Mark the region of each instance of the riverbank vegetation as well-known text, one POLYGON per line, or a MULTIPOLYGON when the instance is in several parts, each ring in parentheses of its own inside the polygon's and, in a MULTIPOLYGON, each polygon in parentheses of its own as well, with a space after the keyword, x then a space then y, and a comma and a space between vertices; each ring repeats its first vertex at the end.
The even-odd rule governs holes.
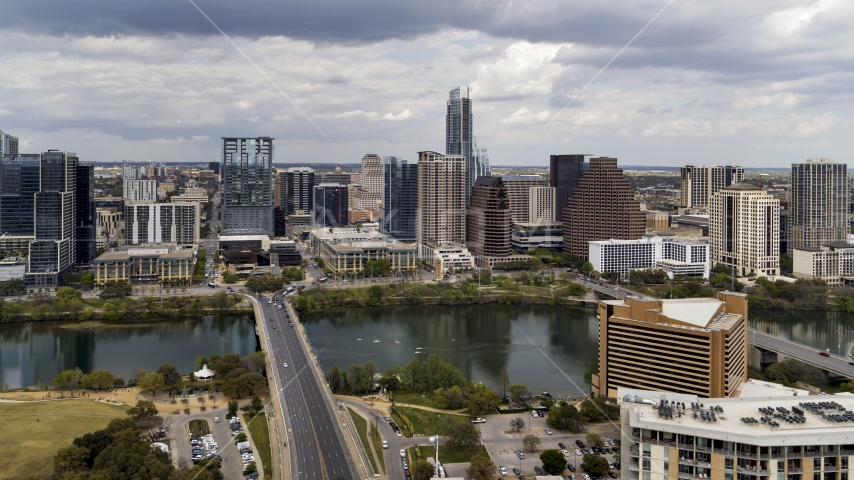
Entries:
POLYGON ((245 314, 252 310, 249 306, 241 303, 242 299, 238 296, 220 292, 214 295, 199 297, 180 296, 100 299, 92 298, 82 298, 80 292, 70 287, 59 287, 56 296, 45 296, 15 302, 0 300, 0 323, 6 323, 36 321, 71 321, 84 322, 99 321, 103 323, 120 324, 146 323, 154 321, 181 321, 207 315, 224 316, 228 315, 245 314))
POLYGON ((311 313, 338 308, 397 305, 425 305, 430 304, 451 305, 497 303, 506 304, 521 304, 578 305, 580 298, 588 292, 583 285, 570 280, 567 274, 559 276, 530 274, 524 271, 514 279, 501 275, 493 276, 489 271, 483 271, 478 280, 478 272, 456 283, 438 282, 390 284, 381 284, 368 287, 333 288, 319 288, 301 291, 293 302, 295 309, 301 313, 311 313))
POLYGON ((779 383, 791 388, 804 388, 798 382, 820 388, 824 391, 830 393, 847 392, 854 393, 854 380, 840 383, 832 384, 827 381, 827 377, 823 371, 816 367, 791 359, 771 364, 761 372, 748 368, 748 378, 779 383))

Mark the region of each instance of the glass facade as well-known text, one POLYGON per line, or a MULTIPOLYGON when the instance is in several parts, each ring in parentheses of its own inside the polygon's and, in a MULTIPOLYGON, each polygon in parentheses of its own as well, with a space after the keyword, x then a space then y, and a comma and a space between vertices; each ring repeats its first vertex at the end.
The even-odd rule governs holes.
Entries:
POLYGON ((270 137, 246 138, 222 138, 222 189, 223 193, 222 208, 222 235, 274 235, 273 209, 274 205, 273 179, 274 139, 270 137))
POLYGON ((380 212, 380 231, 395 238, 408 240, 415 239, 416 234, 417 192, 417 164, 408 161, 398 157, 389 156, 383 158, 383 203, 380 212))

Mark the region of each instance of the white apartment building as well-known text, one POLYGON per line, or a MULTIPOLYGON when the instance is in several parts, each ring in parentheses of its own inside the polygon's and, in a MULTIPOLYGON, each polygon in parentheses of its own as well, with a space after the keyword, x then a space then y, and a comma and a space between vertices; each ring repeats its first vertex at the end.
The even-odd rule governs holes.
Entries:
POLYGON ((175 202, 167 203, 125 204, 125 245, 194 245, 200 242, 200 206, 198 202, 175 202))
POLYGON ((207 193, 205 189, 201 188, 193 187, 189 187, 181 190, 181 194, 176 196, 172 197, 172 202, 181 201, 192 201, 204 203, 208 202, 209 198, 207 193))
POLYGON ((621 411, 620 420, 623 439, 621 446, 621 479, 628 480, 848 480, 850 469, 854 464, 854 440, 851 432, 854 419, 854 396, 845 394, 828 396, 781 396, 775 393, 762 397, 723 398, 707 399, 691 395, 618 389, 621 411))
POLYGON ((419 247, 419 258, 432 263, 434 259, 432 252, 434 248, 453 244, 457 245, 464 244, 466 240, 466 157, 461 155, 445 155, 435 152, 418 152, 417 183, 416 241, 419 247))
POLYGON ((821 278, 831 287, 838 287, 854 283, 854 245, 841 241, 827 244, 820 247, 802 246, 793 248, 793 277, 798 278, 808 279, 821 278))
POLYGON ((121 172, 123 179, 140 179, 141 177, 140 171, 140 167, 135 165, 123 165, 121 172))
POLYGON ((779 256, 780 252, 780 202, 760 187, 747 183, 738 183, 722 189, 713 196, 709 210, 710 214, 709 229, 711 261, 716 264, 721 263, 733 267, 737 276, 776 276, 780 274, 779 256))
POLYGON ((427 247, 427 257, 433 259, 434 271, 434 277, 439 280, 451 269, 458 271, 471 269, 475 267, 475 259, 466 246, 458 245, 445 245, 439 247, 431 248, 427 247))
POLYGON ((149 202, 153 202, 157 201, 157 180, 145 180, 124 178, 123 183, 123 197, 126 201, 137 202, 135 201, 149 202))
POLYGON ((680 205, 684 207, 697 208, 708 206, 712 197, 719 189, 744 181, 744 167, 730 165, 722 166, 713 164, 709 166, 697 166, 689 165, 681 168, 681 180, 680 205))
MULTIPOLYGON (((528 223, 537 221, 530 215, 531 201, 531 187, 543 187, 543 178, 539 175, 503 175, 501 178, 507 192, 507 196, 511 212, 511 218, 513 223, 528 223)), ((554 220, 554 213, 551 219, 554 220)))
POLYGON ((652 269, 664 269, 670 278, 677 276, 690 276, 708 278, 710 269, 709 254, 709 245, 703 242, 673 238, 652 237, 633 240, 589 241, 589 261, 597 271, 624 274, 631 270, 652 269))
POLYGON ((537 186, 529 188, 528 221, 523 223, 552 222, 556 220, 556 188, 552 187, 537 186))

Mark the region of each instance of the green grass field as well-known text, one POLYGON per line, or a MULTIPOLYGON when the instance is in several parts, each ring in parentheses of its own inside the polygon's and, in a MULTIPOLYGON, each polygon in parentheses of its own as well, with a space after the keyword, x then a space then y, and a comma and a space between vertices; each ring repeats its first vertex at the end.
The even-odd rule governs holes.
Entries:
POLYGON ((365 454, 366 454, 374 472, 379 472, 373 455, 371 454, 366 431, 367 429, 367 423, 365 419, 355 412, 352 408, 348 407, 349 413, 353 422, 353 425, 357 432, 366 450, 365 454))
POLYGON ((427 395, 417 392, 407 392, 403 393, 394 393, 394 402, 396 406, 407 404, 417 405, 426 407, 435 408, 435 406, 432 401, 432 395, 427 395))
POLYGON ((371 431, 371 440, 373 443, 379 459, 381 471, 380 473, 385 474, 384 451, 382 447, 382 439, 375 425, 371 423, 370 427, 371 431))
POLYGON ((193 420, 188 423, 188 427, 191 435, 198 438, 207 434, 210 433, 210 427, 208 421, 203 419, 196 419, 198 420, 193 420))
MULTIPOLYGON (((470 463, 471 456, 479 455, 490 459, 487 449, 482 445, 478 445, 468 448, 461 448, 455 451, 448 445, 439 445, 439 460, 442 464, 461 463, 470 463)), ((434 446, 420 446, 420 451, 425 460, 428 458, 434 458, 435 450, 434 446)), ((415 459, 415 448, 409 448, 408 453, 410 458, 415 459)))
POLYGON ((105 428, 111 419, 126 417, 124 412, 129 406, 121 406, 81 399, 45 402, 23 403, 0 403, 0 429, 3 433, 0 439, 0 479, 13 479, 26 478, 49 479, 53 472, 53 455, 60 449, 71 445, 72 439, 105 428))
POLYGON ((413 408, 409 408, 396 406, 395 408, 408 417, 412 425, 415 434, 428 435, 446 435, 447 433, 442 427, 441 423, 443 417, 450 416, 454 416, 467 421, 469 417, 461 415, 444 414, 413 408))
POLYGON ((244 414, 244 420, 248 426, 249 432, 258 452, 256 452, 260 457, 265 477, 269 479, 272 475, 272 453, 271 449, 269 429, 267 420, 265 414, 260 414, 253 418, 248 414, 244 414))

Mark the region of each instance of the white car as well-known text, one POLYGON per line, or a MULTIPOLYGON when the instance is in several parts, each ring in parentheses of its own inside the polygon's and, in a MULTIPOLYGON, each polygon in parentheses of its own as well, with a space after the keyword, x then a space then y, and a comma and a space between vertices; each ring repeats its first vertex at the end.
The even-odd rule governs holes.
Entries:
POLYGON ((402 449, 401 448, 400 453, 401 458, 406 458, 406 454, 404 449, 402 449))
POLYGON ((382 448, 384 449, 388 449, 388 442, 385 440, 383 440, 382 443, 382 448))
POLYGON ((561 450, 561 453, 565 456, 569 456, 569 452, 566 450, 561 450))
POLYGON ((586 480, 590 480, 590 476, 586 473, 582 473, 582 477, 586 480))
POLYGON ((283 365, 286 369, 288 366, 288 364, 287 363, 283 363, 283 365))
POLYGON ((215 423, 219 423, 220 421, 219 417, 214 417, 214 421, 215 423))
POLYGON ((395 432, 398 437, 402 437, 402 434, 399 430, 395 432))
POLYGON ((506 476, 508 476, 508 473, 505 467, 503 466, 499 466, 498 468, 501 475, 506 476))
POLYGON ((582 451, 576 448, 575 450, 574 448, 574 454, 577 455, 583 455, 582 451))
POLYGON ((546 428, 545 431, 546 434, 549 435, 553 435, 553 433, 551 429, 550 428, 546 428))
MULTIPOLYGON (((481 418, 479 417, 470 421, 475 424, 481 423, 485 423, 487 421, 483 418, 481 418)), ((506 475, 505 473, 504 475, 506 475)))

